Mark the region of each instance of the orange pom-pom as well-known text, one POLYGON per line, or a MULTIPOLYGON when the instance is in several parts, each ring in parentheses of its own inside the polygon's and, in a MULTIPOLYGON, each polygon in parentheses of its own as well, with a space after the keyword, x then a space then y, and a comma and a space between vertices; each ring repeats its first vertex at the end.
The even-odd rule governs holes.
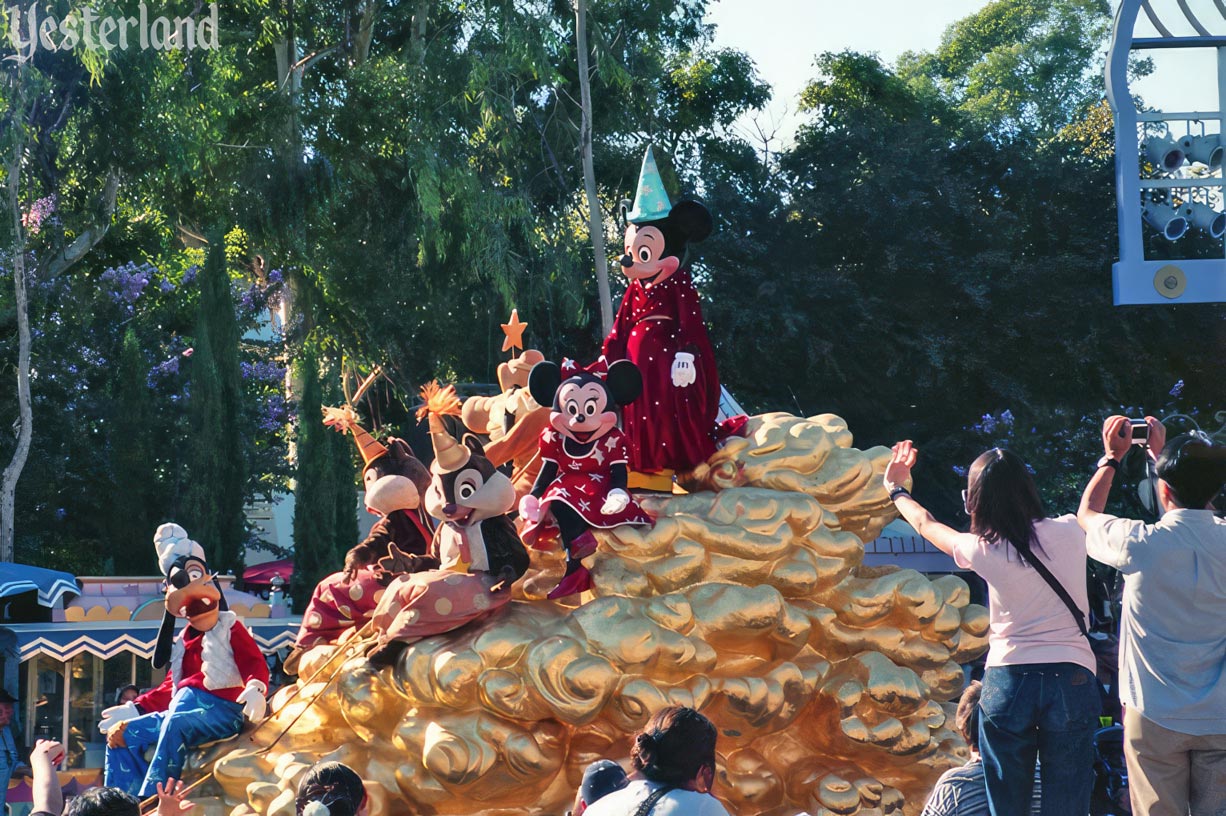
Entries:
POLYGON ((421 419, 429 415, 442 416, 448 415, 461 416, 461 402, 452 384, 442 388, 436 379, 422 387, 420 394, 423 401, 422 407, 418 409, 416 416, 421 419))
POLYGON ((339 407, 322 406, 323 424, 340 432, 350 431, 358 426, 358 418, 351 405, 347 404, 339 407))

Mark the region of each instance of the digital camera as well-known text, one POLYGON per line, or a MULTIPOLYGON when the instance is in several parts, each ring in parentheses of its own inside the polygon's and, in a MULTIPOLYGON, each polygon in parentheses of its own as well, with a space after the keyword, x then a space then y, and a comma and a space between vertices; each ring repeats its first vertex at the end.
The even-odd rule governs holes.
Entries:
POLYGON ((1131 433, 1131 440, 1133 445, 1145 445, 1148 441, 1149 427, 1145 419, 1130 419, 1131 433))

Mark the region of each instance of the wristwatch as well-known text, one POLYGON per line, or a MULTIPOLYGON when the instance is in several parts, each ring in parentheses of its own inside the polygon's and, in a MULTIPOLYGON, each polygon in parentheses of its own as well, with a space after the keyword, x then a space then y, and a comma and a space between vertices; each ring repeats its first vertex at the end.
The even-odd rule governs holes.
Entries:
POLYGON ((1104 467, 1109 467, 1117 471, 1120 465, 1119 461, 1113 458, 1110 454, 1107 454, 1098 460, 1095 466, 1095 471, 1096 471, 1104 467))

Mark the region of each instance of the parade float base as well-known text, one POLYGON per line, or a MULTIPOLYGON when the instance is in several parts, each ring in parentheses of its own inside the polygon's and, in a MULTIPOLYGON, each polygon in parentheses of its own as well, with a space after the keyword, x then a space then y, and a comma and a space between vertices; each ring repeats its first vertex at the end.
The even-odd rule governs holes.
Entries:
POLYGON ((967 748, 953 726, 953 699, 963 687, 962 667, 986 648, 987 614, 955 575, 930 579, 910 569, 862 566, 864 548, 896 514, 881 485, 888 449, 855 450, 845 422, 830 414, 805 419, 778 413, 751 418, 744 438, 734 438, 682 483, 688 494, 642 496, 642 504, 657 520, 652 529, 625 527, 602 533, 592 569, 595 587, 578 608, 538 599, 560 577, 561 556, 534 552, 534 568, 517 589, 520 598, 498 613, 461 629, 412 644, 394 666, 376 671, 355 652, 316 648, 301 663, 299 684, 278 691, 271 706, 276 713, 257 730, 197 757, 195 773, 214 772, 195 798, 206 814, 288 816, 300 776, 317 760, 337 760, 352 766, 367 782, 372 816, 561 814, 569 808, 585 767, 600 757, 627 762, 634 735, 659 708, 673 703, 699 708, 719 730, 716 794, 736 816, 917 814, 941 771, 966 761, 967 748))

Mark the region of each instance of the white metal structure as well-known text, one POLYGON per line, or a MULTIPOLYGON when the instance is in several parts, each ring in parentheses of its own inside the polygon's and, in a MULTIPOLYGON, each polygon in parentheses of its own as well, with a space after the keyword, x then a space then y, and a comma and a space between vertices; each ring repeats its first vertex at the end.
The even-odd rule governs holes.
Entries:
POLYGON ((1195 229, 1221 241, 1223 200, 1222 140, 1226 130, 1226 3, 1221 0, 1121 0, 1115 22, 1106 71, 1107 97, 1115 118, 1115 152, 1120 258, 1113 268, 1113 292, 1116 305, 1135 304, 1226 302, 1226 246, 1216 257, 1154 260, 1146 259, 1142 221, 1169 240, 1176 241, 1195 229), (1128 61, 1133 51, 1171 48, 1215 50, 1217 70, 1213 75, 1181 77, 1183 82, 1217 83, 1217 110, 1184 112, 1138 111, 1128 87, 1128 61), (1138 18, 1141 11, 1159 36, 1136 37, 1138 18))

